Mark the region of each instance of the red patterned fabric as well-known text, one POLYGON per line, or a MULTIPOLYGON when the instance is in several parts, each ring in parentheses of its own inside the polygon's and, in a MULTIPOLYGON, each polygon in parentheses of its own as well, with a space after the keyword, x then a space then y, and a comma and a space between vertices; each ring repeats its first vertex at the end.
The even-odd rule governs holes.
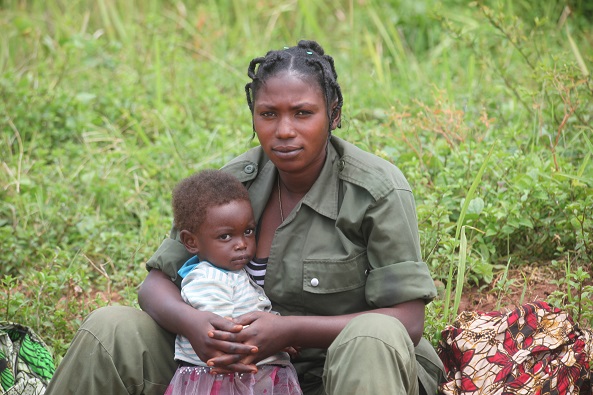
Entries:
POLYGON ((439 393, 449 395, 512 395, 516 394, 533 395, 592 395, 593 332, 580 328, 568 314, 543 302, 532 302, 524 305, 508 313, 498 312, 483 313, 473 312, 462 312, 453 325, 444 329, 437 351, 446 369, 446 377, 439 387, 439 393))

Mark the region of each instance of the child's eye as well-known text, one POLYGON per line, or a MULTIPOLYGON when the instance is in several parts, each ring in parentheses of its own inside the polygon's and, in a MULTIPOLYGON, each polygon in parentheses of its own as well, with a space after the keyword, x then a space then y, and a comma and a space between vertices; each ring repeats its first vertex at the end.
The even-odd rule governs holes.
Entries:
POLYGON ((219 239, 224 240, 222 241, 230 240, 230 238, 231 238, 229 234, 224 234, 219 236, 219 239))
POLYGON ((249 229, 245 230, 244 234, 247 236, 250 236, 254 234, 255 230, 253 229, 249 229))

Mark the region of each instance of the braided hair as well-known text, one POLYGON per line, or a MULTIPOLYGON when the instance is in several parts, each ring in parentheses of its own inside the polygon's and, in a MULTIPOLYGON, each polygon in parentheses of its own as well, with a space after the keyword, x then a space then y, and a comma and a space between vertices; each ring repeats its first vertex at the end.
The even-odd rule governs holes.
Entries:
MULTIPOLYGON (((337 81, 337 75, 332 57, 325 54, 323 49, 316 41, 302 40, 295 47, 286 47, 282 50, 271 50, 263 57, 255 58, 250 62, 247 73, 252 81, 246 84, 245 89, 248 107, 253 115, 254 109, 254 102, 258 91, 267 79, 285 71, 293 72, 305 76, 315 77, 325 97, 327 113, 331 130, 331 123, 339 116, 343 103, 341 89, 337 81), (332 104, 337 101, 337 105, 332 111, 332 104)), ((340 122, 337 127, 342 127, 340 122)))

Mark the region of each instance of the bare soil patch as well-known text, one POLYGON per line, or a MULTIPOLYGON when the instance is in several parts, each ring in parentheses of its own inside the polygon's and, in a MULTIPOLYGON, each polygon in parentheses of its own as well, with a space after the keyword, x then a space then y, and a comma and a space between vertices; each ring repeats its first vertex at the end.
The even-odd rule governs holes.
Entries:
POLYGON ((463 292, 459 311, 469 310, 474 311, 491 311, 512 309, 524 303, 539 300, 546 300, 555 290, 567 291, 559 288, 557 282, 565 274, 547 263, 535 263, 537 264, 523 265, 518 268, 508 270, 506 280, 508 285, 502 289, 496 287, 503 279, 503 272, 496 276, 492 284, 481 287, 474 286, 470 287, 466 285, 463 292))

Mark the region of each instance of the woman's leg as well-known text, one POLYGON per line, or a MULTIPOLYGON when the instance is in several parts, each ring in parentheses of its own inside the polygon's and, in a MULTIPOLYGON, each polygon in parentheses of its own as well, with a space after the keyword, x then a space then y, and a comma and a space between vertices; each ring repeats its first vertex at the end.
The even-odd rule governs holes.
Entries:
POLYGON ((45 395, 56 395, 83 394, 88 395, 163 394, 177 367, 174 361, 174 335, 164 330, 145 312, 131 307, 114 306, 97 309, 84 321, 74 338, 64 358, 59 365, 46 391, 45 395))
POLYGON ((385 315, 370 313, 355 317, 344 329, 331 345, 328 351, 324 371, 324 385, 328 395, 368 394, 379 395, 386 394, 404 394, 415 395, 419 393, 417 366, 414 350, 414 346, 403 325, 399 320, 385 315))

